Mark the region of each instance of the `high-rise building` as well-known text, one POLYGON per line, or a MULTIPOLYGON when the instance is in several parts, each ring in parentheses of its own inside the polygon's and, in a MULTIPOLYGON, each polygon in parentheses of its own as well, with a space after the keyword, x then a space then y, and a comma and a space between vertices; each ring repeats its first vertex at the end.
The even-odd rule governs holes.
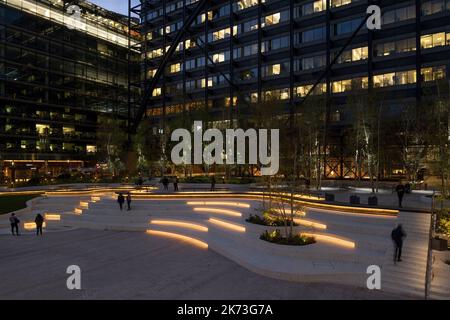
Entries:
MULTIPOLYGON (((372 89, 385 100, 382 113, 395 117, 406 103, 414 103, 420 99, 425 87, 433 86, 435 80, 448 78, 450 64, 450 0, 399 0, 395 1, 331 0, 215 0, 206 2, 204 9, 187 29, 152 95, 147 107, 147 116, 168 121, 173 116, 187 110, 205 106, 216 121, 233 121, 236 110, 245 109, 249 104, 260 105, 271 100, 286 104, 286 110, 301 111, 303 99, 328 66, 331 70, 316 87, 312 95, 325 97, 327 110, 328 134, 327 158, 324 172, 325 178, 354 178, 356 174, 351 158, 348 162, 341 150, 345 139, 343 127, 351 120, 351 115, 344 108, 353 92, 372 89), (368 30, 364 21, 367 9, 372 3, 381 6, 381 30, 368 30), (333 59, 361 24, 363 26, 332 66, 333 59)), ((177 34, 184 27, 183 23, 201 1, 191 0, 157 1, 141 1, 140 11, 142 20, 145 78, 150 81, 177 34)), ((388 161, 390 166, 386 175, 395 175, 395 161, 388 161)))
POLYGON ((17 181, 30 178, 33 172, 55 176, 66 169, 92 165, 91 161, 97 150, 96 132, 99 115, 114 115, 125 119, 128 115, 128 67, 132 78, 139 75, 139 65, 135 63, 140 54, 128 49, 136 43, 137 34, 128 35, 128 17, 108 11, 86 1, 36 0, 0 0, 0 159, 4 175, 17 181))

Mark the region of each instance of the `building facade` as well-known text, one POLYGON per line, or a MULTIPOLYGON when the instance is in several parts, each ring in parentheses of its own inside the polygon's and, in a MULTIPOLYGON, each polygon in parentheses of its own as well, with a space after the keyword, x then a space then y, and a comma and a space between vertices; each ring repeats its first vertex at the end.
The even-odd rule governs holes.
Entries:
MULTIPOLYGON (((187 31, 172 57, 147 107, 147 116, 168 121, 175 115, 204 106, 216 121, 232 122, 240 111, 250 104, 259 105, 275 100, 286 104, 286 109, 301 113, 302 101, 324 70, 331 69, 311 94, 324 97, 329 121, 327 155, 323 175, 327 178, 353 178, 360 173, 356 172, 354 163, 341 152, 345 125, 352 121, 350 113, 345 111, 345 106, 354 91, 374 90, 385 99, 383 114, 394 119, 405 104, 419 101, 426 87, 432 86, 438 78, 445 81, 449 74, 450 62, 450 0, 389 0, 378 2, 358 0, 225 0, 215 0, 206 2, 206 7, 187 31), (367 30, 365 24, 333 64, 335 56, 365 19, 367 6, 377 4, 381 7, 382 17, 381 30, 367 30)), ((142 20, 144 78, 149 81, 154 74, 178 31, 183 27, 183 23, 199 2, 194 0, 144 0, 139 9, 142 20)), ((396 174, 394 164, 386 175, 396 174)))
MULTIPOLYGON (((133 59, 140 56, 128 48, 136 42, 134 34, 129 40, 128 17, 107 11, 86 1, 36 0, 0 0, 0 159, 4 177, 18 181, 30 178, 33 172, 54 176, 69 169, 90 166, 98 147, 96 135, 99 115, 115 115, 124 119, 128 116, 129 54, 133 55, 133 59)), ((131 76, 138 75, 136 65, 131 66, 131 76)))

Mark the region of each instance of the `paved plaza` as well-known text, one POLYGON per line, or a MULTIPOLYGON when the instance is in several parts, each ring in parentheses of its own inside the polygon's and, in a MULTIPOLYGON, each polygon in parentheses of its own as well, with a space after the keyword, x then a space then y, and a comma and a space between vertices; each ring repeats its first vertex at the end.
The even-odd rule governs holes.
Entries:
POLYGON ((30 235, 25 235, 17 238, 4 235, 0 236, 1 245, 0 250, 0 299, 396 299, 400 296, 339 285, 298 283, 268 278, 246 270, 235 263, 210 250, 202 250, 176 240, 148 236, 144 233, 130 232, 99 231, 79 229, 70 231, 48 232, 41 238, 30 235), (69 275, 65 273, 67 266, 72 264, 80 265, 82 273, 82 290, 69 291, 66 287, 66 280, 69 275))
MULTIPOLYGON (((167 193, 154 189, 145 193, 124 187, 133 194, 132 211, 120 211, 116 199, 119 186, 110 186, 88 191, 78 186, 76 190, 63 189, 45 192, 45 196, 29 201, 28 208, 17 212, 23 223, 32 221, 37 212, 49 217, 43 238, 34 236, 33 230, 23 230, 22 237, 12 237, 9 233, 8 215, 0 215, 0 281, 0 299, 26 298, 31 299, 306 299, 395 299, 402 298, 423 299, 424 293, 430 215, 425 210, 428 200, 423 193, 412 194, 407 198, 412 207, 399 210, 391 205, 370 208, 366 206, 353 207, 345 203, 345 198, 355 193, 367 198, 368 191, 363 189, 345 190, 327 189, 337 195, 337 207, 325 202, 307 202, 303 215, 294 219, 299 224, 293 231, 312 234, 316 239, 316 244, 301 247, 277 245, 260 240, 259 235, 266 230, 275 230, 275 227, 260 226, 244 221, 250 214, 262 214, 262 200, 241 186, 228 186, 234 189, 229 193, 191 192, 167 193), (392 262, 393 250, 389 232, 400 222, 409 234, 404 246, 403 262, 396 265, 392 262), (82 271, 82 291, 71 291, 66 288, 66 268, 70 265, 79 265, 82 271), (367 269, 371 264, 381 268, 381 290, 368 291, 366 283, 368 277, 367 269)), ((431 288, 434 298, 446 298, 448 290, 444 280, 431 288)), ((383 190, 379 196, 392 204, 395 195, 383 190)))

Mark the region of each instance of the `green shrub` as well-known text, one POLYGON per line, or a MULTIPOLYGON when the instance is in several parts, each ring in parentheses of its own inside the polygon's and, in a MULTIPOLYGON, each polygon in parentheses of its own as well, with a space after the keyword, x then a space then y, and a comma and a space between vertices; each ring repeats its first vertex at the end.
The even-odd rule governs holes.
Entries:
POLYGON ((440 212, 438 216, 439 216, 439 220, 437 224, 437 229, 435 230, 439 233, 441 233, 447 236, 450 236, 450 214, 447 212, 440 212))
POLYGON ((260 239, 266 241, 273 243, 285 245, 295 245, 300 246, 312 244, 316 242, 314 237, 310 237, 300 234, 301 233, 296 234, 291 237, 287 238, 282 236, 281 231, 277 229, 271 232, 267 231, 267 230, 260 235, 260 239))
POLYGON ((251 215, 245 220, 248 222, 260 225, 266 225, 266 221, 264 219, 257 215, 251 215))
MULTIPOLYGON (((250 215, 246 220, 247 222, 256 224, 260 225, 271 226, 285 226, 285 224, 284 220, 280 217, 273 214, 272 214, 270 210, 263 212, 263 216, 261 217, 258 215, 250 215)), ((298 224, 294 222, 293 221, 293 226, 298 226, 298 224)), ((288 221, 287 223, 288 227, 290 225, 290 221, 288 221)))

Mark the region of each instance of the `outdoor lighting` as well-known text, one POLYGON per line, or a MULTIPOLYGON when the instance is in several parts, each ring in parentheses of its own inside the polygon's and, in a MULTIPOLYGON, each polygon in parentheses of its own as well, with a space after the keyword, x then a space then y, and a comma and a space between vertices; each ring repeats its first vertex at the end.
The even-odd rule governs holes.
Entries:
POLYGON ((89 205, 89 203, 85 201, 80 201, 80 206, 83 208, 88 209, 89 205))
POLYGON ((96 202, 101 200, 101 197, 99 196, 91 196, 91 200, 92 202, 96 202))
POLYGON ((194 238, 175 233, 161 231, 153 230, 147 230, 146 233, 152 235, 164 236, 170 238, 177 239, 186 242, 203 249, 208 249, 208 244, 204 242, 194 238))
POLYGON ((75 214, 80 215, 82 214, 83 210, 79 208, 75 208, 74 211, 75 214))
POLYGON ((151 223, 149 224, 161 225, 170 226, 183 227, 205 232, 208 232, 208 228, 204 226, 197 224, 179 221, 171 220, 153 220, 149 222, 151 223))
POLYGON ((328 227, 324 224, 313 221, 304 219, 294 219, 294 222, 300 225, 314 228, 319 229, 325 230, 328 227))
POLYGON ((336 236, 327 235, 323 234, 307 233, 301 233, 301 235, 309 237, 314 237, 316 240, 321 241, 328 242, 337 245, 349 248, 354 248, 356 247, 355 242, 343 239, 336 236))
POLYGON ((202 207, 195 207, 193 210, 197 212, 204 212, 215 213, 233 216, 237 217, 241 217, 242 215, 241 213, 236 211, 223 209, 216 208, 202 207))
POLYGON ((60 221, 61 219, 61 218, 60 214, 52 214, 46 213, 45 215, 45 219, 51 221, 60 221))
POLYGON ((209 220, 208 221, 214 224, 231 230, 241 232, 245 232, 246 230, 247 229, 243 226, 236 224, 213 218, 209 218, 209 220))
POLYGON ((214 205, 233 206, 245 208, 250 208, 250 205, 245 203, 235 202, 227 202, 209 201, 208 202, 202 201, 191 201, 187 202, 187 205, 214 205))
MULTIPOLYGON (((24 225, 24 229, 27 230, 31 230, 36 229, 36 223, 34 222, 25 222, 24 225)), ((46 226, 46 222, 44 222, 42 226, 44 229, 46 226)))

